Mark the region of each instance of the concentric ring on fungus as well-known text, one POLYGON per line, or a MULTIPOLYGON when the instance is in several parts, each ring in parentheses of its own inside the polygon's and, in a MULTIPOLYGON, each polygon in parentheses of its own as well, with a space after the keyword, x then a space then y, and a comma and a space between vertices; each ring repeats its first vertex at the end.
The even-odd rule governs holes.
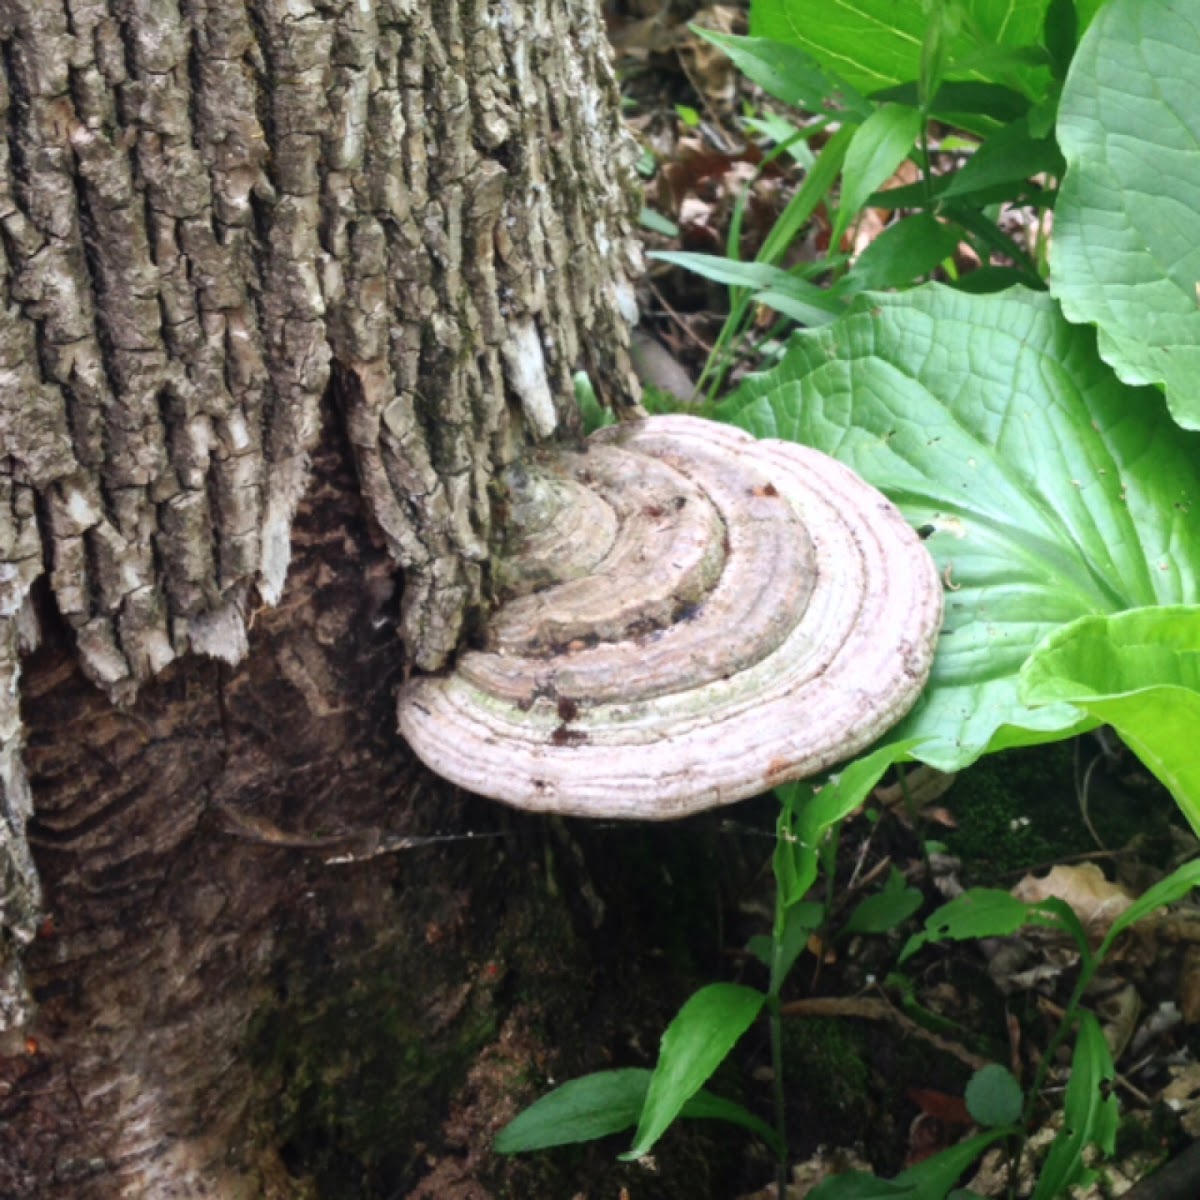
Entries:
POLYGON ((817 451, 688 416, 655 417, 602 430, 580 451, 539 455, 510 480, 514 528, 497 574, 512 594, 494 613, 485 635, 487 649, 463 653, 451 674, 414 678, 400 690, 399 727, 416 752, 438 774, 472 791, 528 809, 587 816, 667 819, 739 800, 830 767, 870 745, 912 707, 929 673, 942 613, 942 584, 931 556, 894 506, 849 469, 817 451))

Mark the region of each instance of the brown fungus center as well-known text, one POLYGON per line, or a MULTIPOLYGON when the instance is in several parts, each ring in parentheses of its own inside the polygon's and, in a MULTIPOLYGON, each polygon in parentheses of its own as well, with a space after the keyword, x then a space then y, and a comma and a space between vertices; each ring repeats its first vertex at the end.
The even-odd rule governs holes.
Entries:
POLYGON ((451 675, 414 678, 401 690, 400 728, 420 757, 438 773, 472 791, 530 809, 579 815, 663 819, 729 803, 832 766, 872 743, 911 708, 929 673, 942 611, 942 588, 935 565, 918 537, 891 503, 842 464, 806 447, 751 436, 714 422, 677 414, 626 424, 594 434, 585 453, 563 452, 531 466, 522 484, 537 501, 510 537, 500 573, 510 597, 495 611, 485 636, 487 650, 467 652, 451 675))

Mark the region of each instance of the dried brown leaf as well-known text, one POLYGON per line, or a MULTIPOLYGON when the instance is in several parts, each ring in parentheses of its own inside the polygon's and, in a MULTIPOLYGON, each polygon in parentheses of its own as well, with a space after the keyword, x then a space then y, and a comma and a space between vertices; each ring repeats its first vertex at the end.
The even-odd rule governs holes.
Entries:
POLYGON ((1012 888, 1012 895, 1028 903, 1035 903, 1054 896, 1067 903, 1078 917, 1091 937, 1102 937, 1116 918, 1132 904, 1133 898, 1123 887, 1108 880, 1098 865, 1089 862, 1076 865, 1058 865, 1043 877, 1027 875, 1012 888))

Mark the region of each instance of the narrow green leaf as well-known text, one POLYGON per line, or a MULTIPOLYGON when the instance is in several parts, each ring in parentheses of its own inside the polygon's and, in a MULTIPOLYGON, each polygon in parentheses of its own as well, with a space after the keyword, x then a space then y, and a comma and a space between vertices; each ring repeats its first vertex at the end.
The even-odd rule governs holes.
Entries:
POLYGON ((1075 911, 1065 900, 1055 896, 1049 896, 1031 906, 1030 923, 1044 927, 1057 926, 1059 930, 1074 940, 1081 957, 1081 969, 1087 971, 1092 969, 1094 961, 1087 932, 1075 911))
POLYGON ((772 942, 772 950, 768 962, 771 972, 769 987, 769 995, 777 996, 796 961, 806 947, 811 933, 820 927, 825 915, 825 906, 814 902, 800 901, 786 908, 782 933, 777 948, 772 942))
POLYGON ((897 927, 919 910, 924 900, 923 894, 916 888, 905 888, 898 891, 884 891, 867 897, 855 908, 843 929, 844 934, 859 933, 876 934, 886 932, 897 927))
POLYGON ((680 1116, 686 1119, 698 1119, 719 1120, 740 1126, 752 1132, 762 1139, 778 1157, 784 1153, 777 1131, 736 1102, 715 1095, 702 1089, 688 1100, 681 1111, 680 1116))
POLYGON ((740 262, 722 256, 686 251, 661 251, 650 253, 652 258, 675 264, 713 281, 745 290, 757 301, 807 326, 828 324, 845 310, 845 302, 837 295, 767 262, 740 262))
POLYGON ((585 430, 589 433, 615 422, 615 417, 611 409, 606 408, 600 403, 589 375, 584 370, 573 375, 574 396, 579 408, 585 430))
POLYGON ((877 1178, 862 1172, 850 1171, 826 1180, 808 1193, 807 1200, 903 1200, 925 1200, 918 1193, 915 1186, 877 1178))
POLYGON ((895 104, 886 104, 875 111, 856 131, 846 152, 839 209, 830 243, 837 247, 851 219, 856 216, 870 196, 888 180, 913 149, 922 124, 921 113, 915 109, 895 104))
POLYGON ((948 175, 940 175, 915 183, 891 187, 874 192, 867 200, 867 207, 875 207, 890 211, 913 208, 925 208, 932 201, 936 201, 941 189, 947 186, 952 176, 948 175))
POLYGON ((1023 667, 1020 676, 1020 693, 1027 703, 1070 702, 1115 729, 1170 792, 1196 832, 1200 835, 1200 757, 1196 753, 1196 734, 1200 727, 1200 606, 1159 606, 1129 610, 1116 615, 1084 617, 1049 635, 1023 667))
POLYGON ((813 842, 819 841, 825 832, 857 810, 888 768, 898 762, 909 761, 918 739, 894 739, 889 732, 886 741, 867 754, 861 755, 830 778, 800 811, 799 824, 803 838, 813 842))
POLYGON ((1068 167, 1059 192, 1051 254, 1051 286, 1069 320, 1097 325, 1100 354, 1125 382, 1161 385, 1175 419, 1187 429, 1200 429, 1200 132, 1200 7, 1191 0, 1113 0, 1101 8, 1080 43, 1062 92, 1057 133, 1068 167))
MULTIPOLYGON (((838 318, 839 312, 831 310, 827 303, 819 305, 771 289, 754 294, 754 301, 773 310, 805 327, 815 328, 829 324, 838 318)), ((823 294, 827 299, 832 297, 832 293, 824 290, 823 294)))
POLYGON ((960 232, 924 212, 902 219, 886 228, 862 253, 838 286, 838 294, 862 290, 879 290, 911 284, 932 271, 955 252, 961 239, 960 232))
POLYGON ((806 171, 810 169, 815 161, 815 156, 809 144, 810 140, 828 127, 826 122, 816 122, 807 126, 796 126, 775 114, 765 113, 761 115, 743 118, 745 127, 762 138, 775 143, 777 148, 784 151, 806 171))
POLYGON ((775 279, 764 291, 757 293, 758 298, 770 294, 781 295, 798 304, 817 309, 832 316, 840 316, 845 312, 846 304, 840 297, 831 295, 829 289, 819 287, 796 275, 781 273, 775 279))
POLYGON ((1172 903, 1200 885, 1200 859, 1182 865, 1148 890, 1116 918, 1097 952, 1097 958, 1102 959, 1116 939, 1129 927, 1160 908, 1172 903))
POLYGON ((927 209, 941 216, 958 219, 959 210, 969 205, 979 220, 986 222, 990 219, 981 210, 991 204, 1006 201, 1036 202, 1047 205, 1053 200, 1054 192, 1045 188, 1025 175, 990 183, 977 189, 968 189, 954 199, 953 203, 942 203, 941 196, 957 179, 957 175, 952 173, 938 176, 912 184, 888 188, 874 193, 868 199, 866 206, 893 210, 911 208, 927 209))
POLYGON ((788 291, 793 277, 784 270, 765 262, 748 262, 736 261, 723 256, 689 251, 653 251, 649 257, 682 267, 712 281, 732 286, 756 290, 764 288, 773 287, 781 291, 788 291))
MULTIPOLYGON (((569 1082, 545 1095, 520 1114, 497 1135, 493 1147, 497 1153, 514 1154, 602 1138, 634 1127, 643 1108, 653 1072, 636 1067, 595 1073, 569 1082)), ((742 1106, 701 1089, 683 1107, 680 1116, 687 1119, 717 1119, 742 1126, 763 1139, 775 1152, 779 1151, 778 1136, 773 1129, 742 1106)))
POLYGON ((969 201, 943 205, 943 215, 952 220, 974 236, 977 246, 985 255, 995 253, 1007 256, 1025 274, 1024 285, 1032 289, 1044 291, 1045 285, 1039 273, 1039 267, 1028 251, 1000 228, 987 213, 974 206, 978 198, 978 194, 969 197, 969 201))
POLYGON ((762 992, 735 984, 719 983, 701 988, 684 1004, 663 1035, 660 1052, 639 1121, 632 1148, 621 1158, 636 1159, 647 1154, 688 1101, 721 1063, 737 1041, 756 1018, 765 1000, 762 992))
POLYGON ((895 763, 907 760, 918 743, 914 740, 890 740, 856 759, 817 788, 809 781, 801 781, 776 788, 781 804, 774 857, 774 871, 783 906, 789 909, 800 902, 816 880, 819 868, 819 849, 828 831, 860 807, 886 770, 895 763))
POLYGON ((1064 1099, 1064 1125, 1052 1144, 1039 1176, 1032 1200, 1051 1200, 1078 1179, 1083 1170, 1083 1153, 1088 1145, 1095 1143, 1108 1154, 1113 1150, 1119 1113, 1118 1099, 1110 1091, 1115 1075, 1115 1069, 1099 1023, 1091 1013, 1084 1011, 1080 1013, 1079 1033, 1072 1059, 1071 1073, 1064 1099))
POLYGON ((670 237, 679 237, 680 230, 677 224, 655 210, 644 206, 639 212, 639 224, 646 229, 670 237))
POLYGON ((796 238, 806 226, 819 205, 826 200, 842 167, 847 147, 857 128, 854 124, 845 124, 826 143, 816 161, 768 234, 758 255, 759 261, 775 263, 781 260, 796 238))
POLYGON ((1030 134, 1027 123, 1022 120, 1005 126, 986 139, 979 148, 940 193, 939 199, 947 200, 1001 186, 1024 182, 1039 174, 1060 175, 1064 168, 1064 161, 1053 137, 1035 138, 1030 134))
POLYGON ((997 293, 1027 283, 1027 277, 1021 272, 1009 267, 983 267, 962 275, 954 282, 953 287, 966 293, 979 295, 997 293))
POLYGON ((1043 33, 1043 42, 1050 56, 1056 78, 1064 79, 1075 51, 1079 32, 1075 0, 1051 0, 1046 9, 1043 33))
POLYGON ((542 1097, 521 1113, 497 1135, 493 1147, 498 1153, 509 1154, 598 1139, 634 1126, 643 1107, 651 1075, 649 1070, 631 1068, 595 1073, 570 1081, 542 1097))
POLYGON ((1009 1128, 991 1130, 963 1140, 899 1174, 895 1182, 915 1185, 915 1194, 922 1200, 942 1200, 961 1176, 991 1145, 1015 1131, 1009 1128))
MULTIPOLYGON (((977 74, 985 78, 998 79, 1051 67, 1051 59, 1045 48, 1039 45, 1028 45, 1004 47, 995 45, 978 45, 974 48, 955 57, 950 68, 954 73, 977 74)), ((1043 88, 1035 99, 1032 92, 1026 92, 1039 104, 1048 92, 1043 88)))
POLYGON ((822 67, 808 53, 793 45, 764 38, 743 37, 718 32, 693 25, 690 31, 724 51, 740 72, 770 95, 788 105, 816 114, 826 111, 835 112, 862 120, 872 113, 872 105, 834 71, 822 67))
POLYGON ((900 1173, 893 1181, 881 1180, 859 1172, 852 1172, 829 1179, 811 1191, 808 1200, 894 1200, 906 1197, 912 1200, 943 1200, 959 1178, 993 1143, 1013 1131, 1005 1129, 986 1132, 965 1140, 900 1173))
POLYGON ((1025 924, 1029 906, 1006 891, 995 889, 974 888, 939 908, 925 920, 925 929, 909 938, 898 959, 900 965, 930 941, 975 939, 992 936, 1006 936, 1014 933, 1025 924))
POLYGON ((1012 1072, 999 1064, 991 1063, 976 1071, 968 1083, 964 1098, 969 1114, 981 1125, 991 1127, 1014 1125, 1020 1120, 1024 1101, 1022 1090, 1012 1072))
POLYGON ((925 896, 919 889, 905 886, 904 874, 893 869, 892 877, 881 891, 868 896, 856 906, 841 929, 842 934, 883 934, 905 923, 925 902, 925 896))
POLYGON ((746 944, 745 950, 754 956, 765 966, 769 967, 771 963, 774 947, 771 937, 764 934, 759 934, 751 937, 746 944))
POLYGON ((946 940, 974 940, 984 937, 1009 936, 1027 924, 1063 929, 1086 947, 1086 937, 1069 907, 1055 897, 1034 903, 1023 902, 1004 890, 985 888, 971 888, 941 907, 926 918, 924 930, 910 937, 897 960, 901 964, 928 943, 946 940))
MULTIPOLYGON (((936 118, 946 118, 967 113, 986 117, 999 122, 1008 122, 1024 116, 1030 111, 1030 100, 1019 91, 996 83, 964 81, 943 81, 929 105, 929 114, 936 118)), ((915 81, 872 93, 869 99, 877 103, 892 102, 918 107, 920 102, 919 90, 915 81)))
POLYGON ((925 5, 926 18, 919 61, 918 88, 921 106, 936 93, 942 82, 951 39, 961 28, 962 11, 955 5, 944 0, 934 0, 925 5))
POLYGON ((1038 139, 1052 136, 1058 118, 1059 95, 1052 93, 1047 99, 1032 109, 1027 119, 1031 136, 1038 139))
POLYGON ((817 846, 808 843, 799 826, 799 817, 813 798, 814 786, 811 781, 801 780, 776 788, 776 796, 781 800, 772 862, 779 904, 788 911, 800 903, 815 881, 818 873, 817 846))

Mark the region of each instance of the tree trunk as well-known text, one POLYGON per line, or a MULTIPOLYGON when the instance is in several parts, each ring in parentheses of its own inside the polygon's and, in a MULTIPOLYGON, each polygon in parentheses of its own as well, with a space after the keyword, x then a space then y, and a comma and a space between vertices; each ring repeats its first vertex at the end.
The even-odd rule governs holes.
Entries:
MULTIPOLYGON (((416 764, 396 735, 393 690, 407 669, 440 667, 488 604, 497 472, 531 442, 574 433, 571 373, 582 364, 616 407, 636 406, 626 351, 636 257, 631 158, 595 3, 548 0, 0 0, 0 271, 0 926, 0 1195, 17 1198, 482 1195, 483 1136, 514 1110, 506 1092, 557 1053, 520 981, 538 978, 594 1006, 597 967, 583 938, 618 915, 659 937, 671 903, 646 920, 636 894, 597 891, 584 834, 506 813, 441 786, 416 764)), ((624 1014, 596 1020, 595 1036, 630 1025, 624 1014)))

